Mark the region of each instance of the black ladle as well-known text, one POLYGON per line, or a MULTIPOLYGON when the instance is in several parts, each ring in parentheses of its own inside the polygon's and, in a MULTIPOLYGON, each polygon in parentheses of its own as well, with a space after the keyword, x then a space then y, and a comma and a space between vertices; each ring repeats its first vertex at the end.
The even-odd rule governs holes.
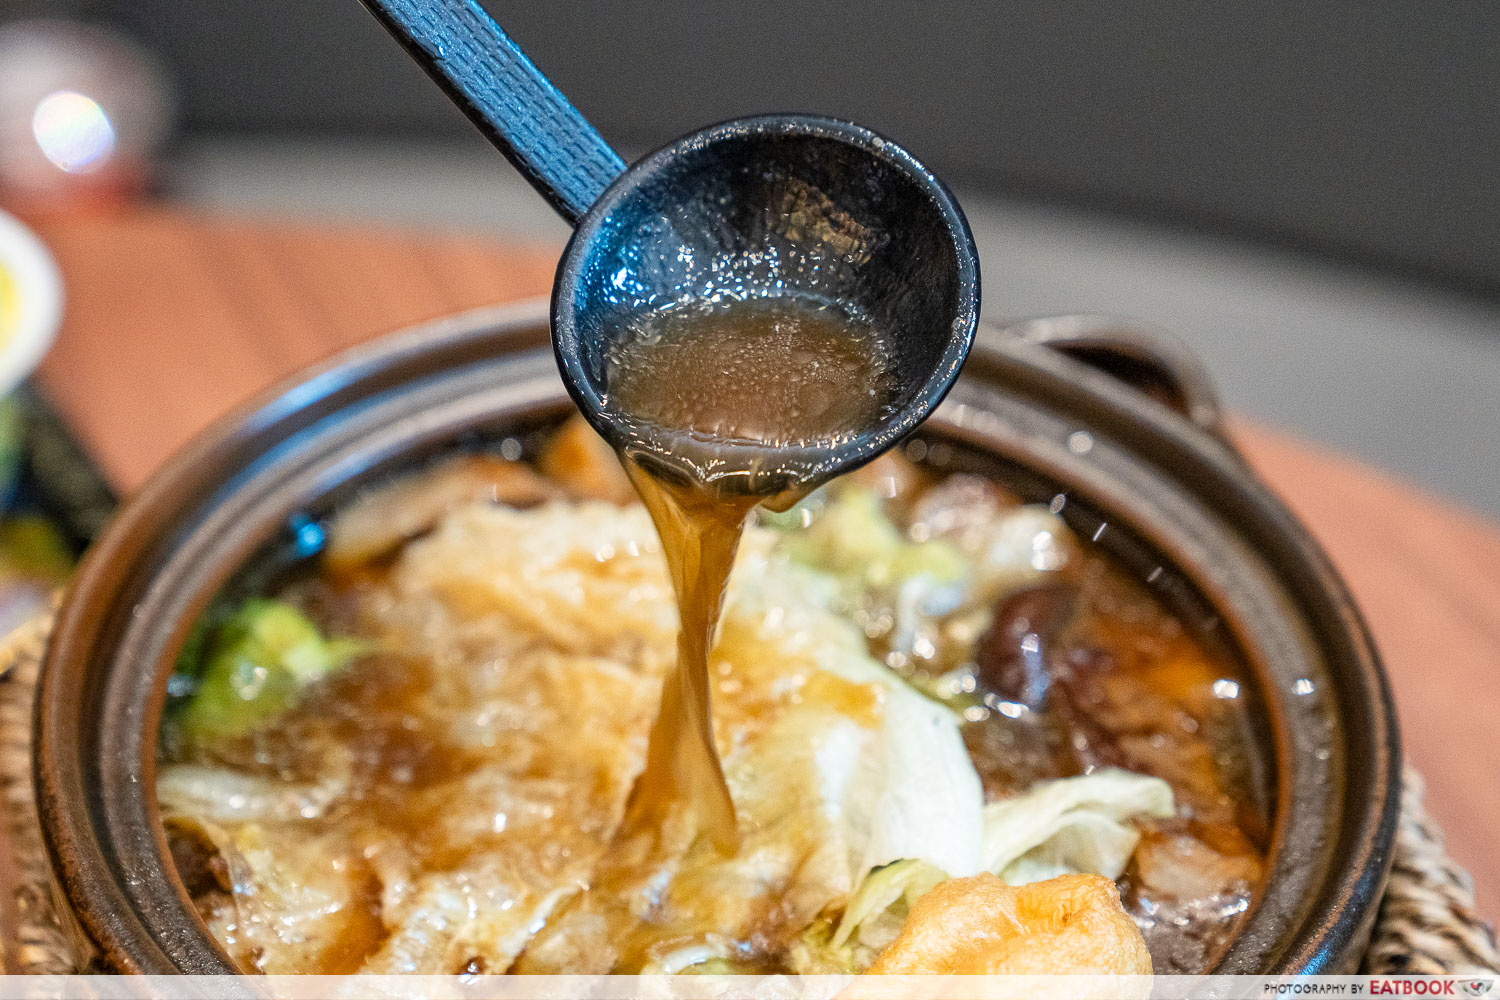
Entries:
POLYGON ((887 332, 896 382, 902 387, 879 424, 850 439, 785 456, 789 483, 814 483, 868 462, 917 427, 948 392, 972 344, 980 306, 977 255, 966 219, 947 187, 907 151, 866 128, 830 118, 785 114, 736 119, 689 134, 628 166, 474 0, 361 0, 537 190, 576 228, 560 261, 552 298, 553 343, 566 388, 594 427, 617 448, 630 443, 631 424, 606 406, 606 360, 613 338, 627 332, 638 315, 696 300, 798 295, 836 304, 887 332))

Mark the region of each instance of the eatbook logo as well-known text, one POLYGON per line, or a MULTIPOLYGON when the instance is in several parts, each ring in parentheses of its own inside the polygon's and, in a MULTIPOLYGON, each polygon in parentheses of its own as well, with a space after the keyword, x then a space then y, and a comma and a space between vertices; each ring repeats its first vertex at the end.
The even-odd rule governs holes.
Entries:
POLYGON ((1464 993, 1472 997, 1484 997, 1489 995, 1494 985, 1494 979, 1472 979, 1465 981, 1461 984, 1464 993))

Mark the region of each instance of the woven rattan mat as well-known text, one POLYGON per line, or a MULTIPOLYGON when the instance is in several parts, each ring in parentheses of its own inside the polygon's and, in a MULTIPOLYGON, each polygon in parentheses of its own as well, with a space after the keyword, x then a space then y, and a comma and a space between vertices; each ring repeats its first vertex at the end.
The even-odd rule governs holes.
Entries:
MULTIPOLYGON (((1392 975, 1406 974, 1491 975, 1500 972, 1495 933, 1475 912, 1471 877, 1445 854, 1442 834, 1422 807, 1423 782, 1409 766, 1404 773, 1403 801, 1393 869, 1360 973, 1392 975)), ((31 779, 30 745, 33 698, 41 655, 51 624, 50 615, 33 620, 0 643, 0 786, 11 864, 16 884, 2 887, 7 898, 0 900, 0 919, 5 920, 6 970, 13 973, 58 974, 79 971, 86 963, 55 909, 50 870, 41 841, 31 779)))

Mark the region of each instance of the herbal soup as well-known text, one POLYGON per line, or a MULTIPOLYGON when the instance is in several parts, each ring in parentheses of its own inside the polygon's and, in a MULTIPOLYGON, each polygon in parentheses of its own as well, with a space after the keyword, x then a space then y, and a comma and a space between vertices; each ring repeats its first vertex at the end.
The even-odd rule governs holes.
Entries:
POLYGON ((1262 876, 1267 821, 1249 791, 1246 707, 1236 666, 1202 644, 1133 577, 1073 533, 1047 506, 1024 505, 996 480, 889 456, 777 513, 750 513, 708 663, 712 737, 733 806, 734 843, 716 837, 692 796, 666 800, 650 824, 624 824, 669 674, 677 668, 677 606, 657 532, 611 450, 577 417, 534 448, 534 462, 481 453, 451 458, 368 491, 331 519, 315 565, 262 594, 215 608, 184 650, 163 733, 157 791, 178 871, 206 925, 243 970, 268 973, 993 972, 1177 972, 1204 969, 1247 908, 1262 876))

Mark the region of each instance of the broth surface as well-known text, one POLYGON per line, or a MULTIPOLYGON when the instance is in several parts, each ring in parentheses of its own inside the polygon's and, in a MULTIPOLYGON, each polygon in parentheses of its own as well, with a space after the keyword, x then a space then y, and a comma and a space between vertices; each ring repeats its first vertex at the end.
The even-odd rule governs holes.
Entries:
MULTIPOLYGON (((878 330, 828 305, 807 299, 785 297, 668 310, 643 316, 611 353, 607 369, 605 409, 640 422, 643 432, 637 447, 670 457, 693 442, 709 450, 748 444, 762 448, 817 447, 855 436, 873 426, 891 402, 895 389, 878 330)), ((753 448, 741 453, 720 451, 723 468, 703 467, 697 477, 706 480, 745 472, 767 453, 753 448)))

